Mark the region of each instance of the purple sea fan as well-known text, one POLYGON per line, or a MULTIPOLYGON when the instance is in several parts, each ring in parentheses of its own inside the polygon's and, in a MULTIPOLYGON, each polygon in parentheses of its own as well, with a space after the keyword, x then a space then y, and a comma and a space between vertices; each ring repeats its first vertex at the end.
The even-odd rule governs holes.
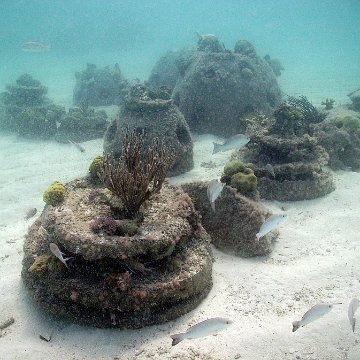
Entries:
POLYGON ((91 231, 95 233, 104 232, 110 235, 114 235, 117 231, 118 225, 115 219, 109 216, 99 216, 91 220, 91 221, 89 225, 91 231))

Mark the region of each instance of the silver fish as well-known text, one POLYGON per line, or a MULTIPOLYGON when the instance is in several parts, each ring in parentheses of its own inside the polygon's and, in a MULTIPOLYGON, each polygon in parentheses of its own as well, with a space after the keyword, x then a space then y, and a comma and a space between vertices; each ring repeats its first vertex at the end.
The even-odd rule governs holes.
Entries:
POLYGON ((26 52, 47 52, 51 50, 51 49, 50 45, 45 45, 39 42, 34 41, 30 41, 23 44, 22 45, 22 50, 26 52))
POLYGON ((172 346, 176 345, 180 342, 185 339, 193 339, 215 334, 225 329, 230 326, 234 322, 228 319, 219 317, 214 317, 216 318, 211 318, 201 322, 195 325, 190 327, 186 332, 177 334, 171 335, 172 340, 172 346))
POLYGON ((353 333, 355 330, 356 319, 354 317, 355 313, 358 308, 359 304, 359 299, 357 298, 353 298, 350 303, 349 305, 348 312, 348 316, 352 329, 353 333))
POLYGON ((85 148, 83 146, 76 142, 74 142, 70 140, 67 141, 72 144, 81 152, 85 152, 85 148))
POLYGON ((26 213, 24 218, 26 219, 24 220, 27 220, 33 217, 37 213, 37 209, 35 208, 30 208, 28 209, 27 209, 26 213))
POLYGON ((226 141, 222 144, 217 143, 213 142, 214 147, 213 152, 213 154, 220 152, 224 152, 233 149, 239 150, 242 146, 246 145, 250 140, 250 139, 247 135, 241 134, 237 134, 225 140, 226 141))
POLYGON ((320 303, 315 305, 304 314, 300 321, 295 321, 292 323, 293 327, 292 332, 294 332, 301 327, 302 327, 318 319, 332 310, 333 306, 341 303, 334 304, 326 303, 320 303))
POLYGON ((281 214, 279 215, 273 215, 268 218, 261 226, 259 231, 256 235, 258 241, 264 236, 270 232, 271 231, 277 228, 286 218, 286 214, 281 214))
POLYGON ((64 259, 63 255, 66 255, 60 251, 58 247, 55 243, 50 243, 50 245, 49 245, 51 253, 61 261, 66 267, 67 268, 69 268, 66 262, 67 261, 73 257, 65 258, 64 259))
POLYGON ((220 182, 216 179, 214 179, 210 181, 207 188, 207 196, 210 202, 212 210, 215 212, 215 201, 218 197, 222 191, 225 184, 220 182))
POLYGON ((273 180, 274 178, 275 180, 275 174, 273 166, 270 164, 266 164, 265 169, 271 176, 273 180))

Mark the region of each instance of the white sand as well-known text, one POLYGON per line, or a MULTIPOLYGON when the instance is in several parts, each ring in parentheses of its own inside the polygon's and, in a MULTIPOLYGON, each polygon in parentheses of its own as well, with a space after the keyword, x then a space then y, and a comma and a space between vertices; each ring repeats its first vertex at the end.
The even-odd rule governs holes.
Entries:
MULTIPOLYGON (((265 203, 275 212, 284 207, 289 219, 283 224, 273 253, 267 257, 244 259, 226 255, 214 249, 215 259, 213 274, 214 285, 209 295, 194 311, 172 322, 139 330, 107 330, 82 327, 68 323, 53 323, 29 301, 20 278, 24 234, 33 220, 25 221, 23 217, 27 207, 43 208, 42 192, 54 180, 66 181, 85 174, 92 158, 102 152, 102 140, 85 142, 86 153, 79 153, 75 147, 48 142, 32 142, 21 140, 11 135, 0 135, 0 202, 0 323, 13 315, 15 323, 5 330, 0 338, 0 359, 228 359, 332 359, 360 359, 359 327, 353 335, 347 316, 348 303, 353 296, 360 296, 360 247, 359 243, 360 223, 360 173, 344 172, 335 174, 337 189, 331 194, 317 200, 285 203, 275 202, 265 203), (189 341, 185 340, 173 348, 169 334, 185 331, 190 325, 213 316, 225 316, 234 320, 234 324, 219 335, 189 341), (292 321, 299 319, 308 308, 320 301, 343 302, 322 318, 292 333, 292 321), (48 335, 54 330, 53 339, 48 343, 39 339, 39 334, 48 335)), ((197 136, 195 144, 196 168, 191 172, 172 181, 210 179, 218 176, 229 153, 211 156, 213 136, 197 136), (209 170, 201 167, 201 163, 213 161, 217 167, 209 170)))

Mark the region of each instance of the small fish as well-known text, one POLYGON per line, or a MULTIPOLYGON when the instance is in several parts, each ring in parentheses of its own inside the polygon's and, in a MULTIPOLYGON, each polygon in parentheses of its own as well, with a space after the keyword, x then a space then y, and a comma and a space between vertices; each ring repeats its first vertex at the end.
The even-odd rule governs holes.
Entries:
POLYGON ((280 215, 273 215, 268 218, 261 226, 259 231, 256 235, 258 241, 264 236, 270 232, 271 231, 277 228, 286 218, 286 214, 282 214, 280 215))
POLYGON ((352 329, 353 333, 355 330, 356 319, 354 317, 355 313, 358 308, 359 304, 359 299, 357 298, 353 298, 350 303, 349 305, 348 312, 348 316, 352 329))
POLYGON ((26 213, 24 218, 26 219, 24 220, 27 220, 33 217, 37 212, 37 208, 31 208, 27 209, 26 213))
POLYGON ((324 303, 320 303, 315 305, 304 314, 300 321, 295 321, 292 323, 293 327, 292 332, 294 332, 301 327, 302 327, 318 319, 332 310, 333 306, 341 303, 334 304, 324 303))
POLYGON ((210 202, 212 210, 215 212, 215 201, 218 197, 222 191, 225 184, 220 182, 216 179, 214 179, 210 181, 207 188, 207 196, 210 202))
POLYGON ((64 259, 63 255, 66 255, 60 251, 58 247, 55 243, 50 243, 50 250, 54 256, 58 258, 66 267, 66 268, 70 269, 69 268, 66 262, 66 261, 72 258, 73 257, 65 258, 64 259))
POLYGON ((84 151, 85 153, 85 148, 78 143, 76 142, 74 142, 70 140, 68 140, 69 142, 70 143, 74 145, 79 151, 83 153, 84 151))
POLYGON ((265 169, 269 174, 270 176, 271 174, 272 179, 275 179, 275 174, 273 166, 270 164, 266 164, 265 169))
POLYGON ((26 52, 47 52, 51 50, 50 45, 45 45, 39 42, 33 41, 29 42, 27 42, 23 44, 22 45, 22 50, 26 52))
POLYGON ((230 320, 225 318, 218 317, 214 317, 216 318, 211 318, 201 322, 195 325, 190 327, 186 332, 177 334, 171 335, 172 340, 172 346, 176 345, 180 342, 185 339, 193 339, 215 334, 225 329, 234 322, 230 320))
POLYGON ((214 147, 213 152, 213 154, 220 152, 224 152, 233 149, 239 150, 242 146, 246 145, 250 140, 250 139, 247 135, 241 134, 237 134, 225 140, 224 144, 220 144, 213 142, 214 147))

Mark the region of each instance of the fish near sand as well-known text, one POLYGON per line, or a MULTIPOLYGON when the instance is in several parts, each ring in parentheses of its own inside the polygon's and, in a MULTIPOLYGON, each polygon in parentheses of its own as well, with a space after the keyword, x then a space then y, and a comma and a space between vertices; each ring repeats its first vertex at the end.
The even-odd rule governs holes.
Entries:
POLYGON ((49 245, 51 253, 56 257, 69 269, 69 268, 66 262, 67 261, 73 257, 65 258, 64 259, 63 255, 66 255, 60 251, 58 247, 55 243, 50 243, 50 245, 49 245))
POLYGON ((185 339, 193 339, 203 337, 210 335, 216 334, 221 331, 224 330, 234 322, 228 319, 219 317, 214 317, 216 318, 211 318, 201 322, 189 328, 186 332, 177 334, 171 335, 172 340, 172 346, 176 345, 180 342, 185 339))
POLYGON ((22 45, 22 50, 26 52, 36 52, 38 53, 43 52, 47 52, 51 50, 50 45, 45 45, 39 42, 34 41, 30 41, 23 44, 22 45))
POLYGON ((74 142, 70 140, 68 140, 68 142, 74 145, 79 151, 83 153, 84 151, 85 153, 85 148, 83 146, 76 142, 74 142))
POLYGON ((320 303, 315 305, 304 314, 300 321, 295 321, 292 323, 293 327, 292 332, 294 332, 301 327, 302 327, 318 319, 332 310, 333 306, 341 303, 334 304, 326 303, 320 303))
POLYGON ((27 210, 25 214, 25 220, 28 220, 34 216, 35 216, 35 215, 37 212, 37 208, 31 208, 27 209, 27 210))
POLYGON ((271 231, 275 229, 286 219, 287 215, 285 214, 282 214, 278 215, 273 215, 268 218, 261 226, 259 231, 256 235, 258 241, 264 236, 270 232, 271 231))
POLYGON ((353 333, 355 331, 355 327, 356 321, 355 316, 354 318, 355 313, 359 306, 359 299, 357 298, 353 298, 349 304, 348 312, 348 316, 353 333))
POLYGON ((207 196, 210 202, 212 210, 215 212, 215 200, 217 199, 221 192, 225 184, 220 182, 216 179, 214 179, 210 181, 207 188, 207 196))
POLYGON ((213 151, 213 155, 219 152, 224 152, 233 149, 239 150, 242 146, 246 145, 250 140, 250 139, 247 135, 241 134, 237 134, 225 140, 226 141, 222 144, 217 143, 213 142, 214 147, 213 151))

